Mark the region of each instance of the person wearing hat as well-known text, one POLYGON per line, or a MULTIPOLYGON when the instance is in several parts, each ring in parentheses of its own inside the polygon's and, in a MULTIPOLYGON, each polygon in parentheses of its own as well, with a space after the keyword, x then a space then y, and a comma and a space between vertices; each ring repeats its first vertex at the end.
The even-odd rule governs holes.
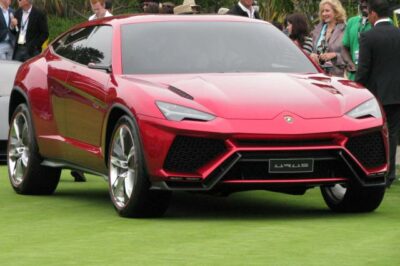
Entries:
POLYGON ((348 64, 347 69, 347 78, 354 81, 355 79, 355 73, 357 69, 359 56, 359 40, 361 33, 370 30, 372 26, 368 20, 368 9, 367 0, 359 0, 358 8, 359 10, 359 15, 350 18, 347 22, 347 26, 346 26, 342 41, 344 47, 343 51, 343 55, 348 64))
POLYGON ((200 12, 200 6, 196 4, 195 0, 184 0, 183 4, 175 7, 174 10, 174 14, 199 14, 200 12))
POLYGON ((242 16, 251 18, 260 19, 259 12, 254 8, 253 3, 255 1, 251 0, 239 0, 237 4, 232 7, 228 12, 227 14, 234 15, 242 16))

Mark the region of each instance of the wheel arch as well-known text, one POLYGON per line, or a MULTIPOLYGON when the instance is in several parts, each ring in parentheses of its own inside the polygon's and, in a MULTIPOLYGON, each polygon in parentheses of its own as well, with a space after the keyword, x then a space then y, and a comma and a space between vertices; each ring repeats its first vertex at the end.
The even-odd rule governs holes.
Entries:
POLYGON ((133 118, 133 119, 137 127, 136 118, 130 110, 126 107, 120 104, 114 104, 111 108, 108 114, 106 121, 107 121, 103 130, 103 143, 102 147, 104 148, 104 162, 108 169, 108 164, 109 148, 110 142, 112 135, 114 129, 118 121, 123 115, 127 115, 133 118))
POLYGON ((30 109, 28 97, 22 89, 18 87, 14 87, 11 93, 10 98, 9 104, 8 121, 9 125, 11 123, 11 119, 13 114, 16 109, 21 103, 25 103, 27 104, 29 109, 30 109))

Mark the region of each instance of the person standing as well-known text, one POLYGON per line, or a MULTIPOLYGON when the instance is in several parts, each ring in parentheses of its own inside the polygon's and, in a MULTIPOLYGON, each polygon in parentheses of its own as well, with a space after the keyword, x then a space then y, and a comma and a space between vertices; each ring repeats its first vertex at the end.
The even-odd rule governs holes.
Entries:
POLYGON ((105 17, 107 17, 114 16, 106 9, 105 4, 105 0, 90 0, 90 3, 92 11, 94 14, 88 18, 89 21, 105 17))
POLYGON ((48 28, 47 17, 44 13, 32 5, 33 0, 18 0, 19 9, 15 13, 15 17, 18 23, 17 27, 15 28, 17 41, 14 54, 14 59, 23 62, 41 53, 43 44, 49 36, 48 28))
POLYGON ((320 22, 311 33, 313 40, 313 53, 310 55, 313 60, 318 63, 330 74, 336 76, 343 77, 346 64, 342 55, 342 40, 345 28, 346 12, 339 0, 322 0, 319 5, 319 12, 320 22))
POLYGON ((256 19, 260 19, 259 12, 255 10, 255 9, 253 6, 253 0, 239 0, 237 4, 232 7, 227 13, 227 14, 234 15, 242 16, 251 18, 256 19))
POLYGON ((10 8, 11 0, 0 0, 0 7, 1 11, 0 18, 0 60, 11 60, 12 58, 14 48, 15 38, 14 32, 12 30, 16 25, 16 20, 14 19, 13 10, 10 8))
POLYGON ((309 35, 309 29, 306 17, 302 14, 298 13, 295 13, 288 16, 286 24, 287 24, 286 28, 289 38, 300 48, 307 54, 311 54, 312 52, 313 46, 312 39, 309 35))
POLYGON ((173 9, 174 11, 175 4, 171 2, 163 2, 161 5, 161 7, 159 11, 159 13, 164 14, 174 14, 174 13, 173 9))
POLYGON ((159 1, 157 0, 144 0, 143 3, 143 13, 148 14, 158 14, 159 12, 159 1))
POLYGON ((400 126, 400 68, 398 65, 400 61, 400 30, 391 23, 390 17, 390 7, 387 0, 368 0, 368 9, 369 13, 368 18, 373 27, 370 31, 362 33, 360 39, 360 52, 358 68, 355 80, 363 85, 375 95, 382 104, 386 117, 387 125, 389 133, 389 170, 387 178, 387 186, 389 187, 395 179, 396 161, 396 152, 400 126))
POLYGON ((358 7, 360 15, 355 16, 349 19, 346 27, 342 42, 344 47, 343 51, 343 55, 346 59, 348 65, 347 68, 347 78, 354 81, 355 79, 355 73, 358 65, 359 53, 359 40, 361 33, 370 30, 372 26, 371 25, 368 20, 368 9, 367 0, 359 0, 359 5, 358 7))

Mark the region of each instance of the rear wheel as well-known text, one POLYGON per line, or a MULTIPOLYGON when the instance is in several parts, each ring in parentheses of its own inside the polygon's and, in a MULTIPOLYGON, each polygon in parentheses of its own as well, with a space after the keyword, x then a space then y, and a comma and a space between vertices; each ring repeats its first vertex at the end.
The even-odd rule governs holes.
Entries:
POLYGON ((383 199, 385 192, 385 187, 363 187, 359 185, 355 184, 346 185, 336 184, 337 185, 325 186, 321 186, 321 190, 324 200, 331 210, 338 212, 370 212, 375 210, 380 204, 383 199))
POLYGON ((171 194, 169 191, 154 191, 149 189, 151 185, 146 171, 137 128, 133 120, 127 116, 123 116, 118 121, 113 132, 110 145, 109 158, 109 185, 110 195, 115 208, 119 214, 124 217, 155 217, 162 216, 168 207, 171 194))
POLYGON ((38 148, 34 134, 32 119, 26 104, 20 104, 16 109, 11 120, 7 151, 7 157, 9 177, 12 186, 17 193, 22 194, 52 194, 57 187, 60 177, 61 170, 59 169, 41 166, 41 158, 38 152, 38 148))

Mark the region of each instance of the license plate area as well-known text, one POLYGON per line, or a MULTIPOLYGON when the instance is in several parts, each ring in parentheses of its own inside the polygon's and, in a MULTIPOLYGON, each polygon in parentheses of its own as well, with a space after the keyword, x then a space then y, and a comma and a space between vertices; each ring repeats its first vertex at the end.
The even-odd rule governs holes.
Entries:
POLYGON ((294 158, 291 158, 287 159, 270 159, 269 162, 269 172, 272 173, 310 173, 314 171, 314 160, 312 159, 294 158))

